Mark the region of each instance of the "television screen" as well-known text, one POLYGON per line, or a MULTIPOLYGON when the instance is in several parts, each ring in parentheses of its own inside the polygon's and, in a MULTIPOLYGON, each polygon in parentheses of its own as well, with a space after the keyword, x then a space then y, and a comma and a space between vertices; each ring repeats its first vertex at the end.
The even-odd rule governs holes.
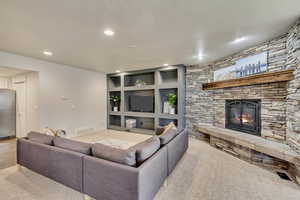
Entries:
POLYGON ((132 95, 129 99, 129 111, 136 112, 154 112, 154 96, 145 96, 132 95))

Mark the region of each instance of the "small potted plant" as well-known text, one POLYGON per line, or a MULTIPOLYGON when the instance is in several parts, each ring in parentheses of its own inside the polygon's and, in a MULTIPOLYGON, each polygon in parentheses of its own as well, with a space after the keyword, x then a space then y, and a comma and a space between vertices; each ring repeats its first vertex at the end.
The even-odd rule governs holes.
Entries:
POLYGON ((167 103, 170 105, 169 114, 175 114, 175 110, 177 109, 175 109, 177 102, 177 95, 175 93, 171 93, 167 95, 167 103))
POLYGON ((121 101, 120 96, 116 95, 114 95, 110 97, 110 101, 113 108, 114 113, 115 112, 118 112, 119 111, 120 99, 121 101))

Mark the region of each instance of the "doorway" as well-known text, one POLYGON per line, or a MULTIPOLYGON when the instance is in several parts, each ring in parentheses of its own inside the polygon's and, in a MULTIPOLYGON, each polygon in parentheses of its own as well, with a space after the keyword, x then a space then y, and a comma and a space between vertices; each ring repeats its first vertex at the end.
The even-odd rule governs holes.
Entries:
POLYGON ((19 81, 13 80, 12 87, 16 92, 16 137, 20 138, 26 136, 26 94, 26 84, 25 79, 23 80, 17 80, 19 81))
POLYGON ((38 72, 30 72, 24 74, 18 75, 12 78, 12 89, 16 91, 16 137, 20 138, 26 136, 28 132, 35 130, 35 131, 39 130, 39 119, 38 114, 39 116, 38 93, 38 72))

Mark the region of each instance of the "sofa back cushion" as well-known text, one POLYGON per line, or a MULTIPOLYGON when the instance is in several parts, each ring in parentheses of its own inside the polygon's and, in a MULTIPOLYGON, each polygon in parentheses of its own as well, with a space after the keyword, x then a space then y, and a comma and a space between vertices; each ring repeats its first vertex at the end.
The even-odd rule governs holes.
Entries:
POLYGON ((146 160, 152 156, 158 149, 159 151, 160 145, 160 139, 156 136, 151 137, 151 138, 132 147, 129 148, 132 149, 136 151, 136 160, 138 165, 140 165, 146 160))
POLYGON ((92 144, 90 144, 82 142, 72 140, 64 138, 59 137, 55 137, 53 141, 54 146, 65 149, 73 151, 84 154, 89 155, 91 155, 91 148, 92 144))
POLYGON ((161 145, 164 145, 170 142, 178 133, 178 129, 176 127, 173 123, 170 123, 167 127, 166 125, 164 132, 160 135, 159 136, 160 141, 161 145))
POLYGON ((115 148, 105 145, 98 143, 92 145, 92 155, 96 157, 111 161, 130 166, 136 166, 136 151, 133 149, 129 149, 123 150, 125 149, 119 149, 115 148))
POLYGON ((27 138, 31 141, 39 143, 48 145, 52 145, 53 143, 54 136, 52 136, 36 132, 32 131, 27 134, 27 138))

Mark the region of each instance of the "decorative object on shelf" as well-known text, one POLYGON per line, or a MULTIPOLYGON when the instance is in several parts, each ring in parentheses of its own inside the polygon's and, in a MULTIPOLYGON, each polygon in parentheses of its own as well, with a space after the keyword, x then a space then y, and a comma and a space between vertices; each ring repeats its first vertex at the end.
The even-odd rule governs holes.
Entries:
POLYGON ((165 114, 169 114, 171 106, 170 108, 170 106, 168 102, 166 100, 163 105, 163 113, 165 114))
POLYGON ((116 95, 114 95, 110 97, 110 101, 113 108, 114 113, 115 112, 118 112, 119 110, 120 100, 121 102, 120 96, 116 95))
POLYGON ((57 136, 62 137, 66 135, 66 131, 62 129, 59 129, 55 130, 48 127, 45 127, 43 132, 47 135, 57 136))
POLYGON ((244 77, 252 75, 261 73, 267 71, 267 52, 262 53, 244 58, 237 61, 236 61, 235 65, 231 66, 221 69, 215 71, 214 74, 214 81, 219 81, 232 79, 244 77))
POLYGON ((177 95, 174 93, 169 93, 167 96, 167 102, 169 106, 169 114, 175 114, 175 110, 177 109, 175 109, 177 102, 177 95))
POLYGON ((132 128, 136 128, 137 120, 135 119, 127 119, 126 122, 126 128, 130 128, 128 129, 132 128))
POLYGON ((136 80, 135 85, 135 86, 140 87, 147 85, 146 84, 146 82, 142 80, 138 80, 140 79, 136 80))

